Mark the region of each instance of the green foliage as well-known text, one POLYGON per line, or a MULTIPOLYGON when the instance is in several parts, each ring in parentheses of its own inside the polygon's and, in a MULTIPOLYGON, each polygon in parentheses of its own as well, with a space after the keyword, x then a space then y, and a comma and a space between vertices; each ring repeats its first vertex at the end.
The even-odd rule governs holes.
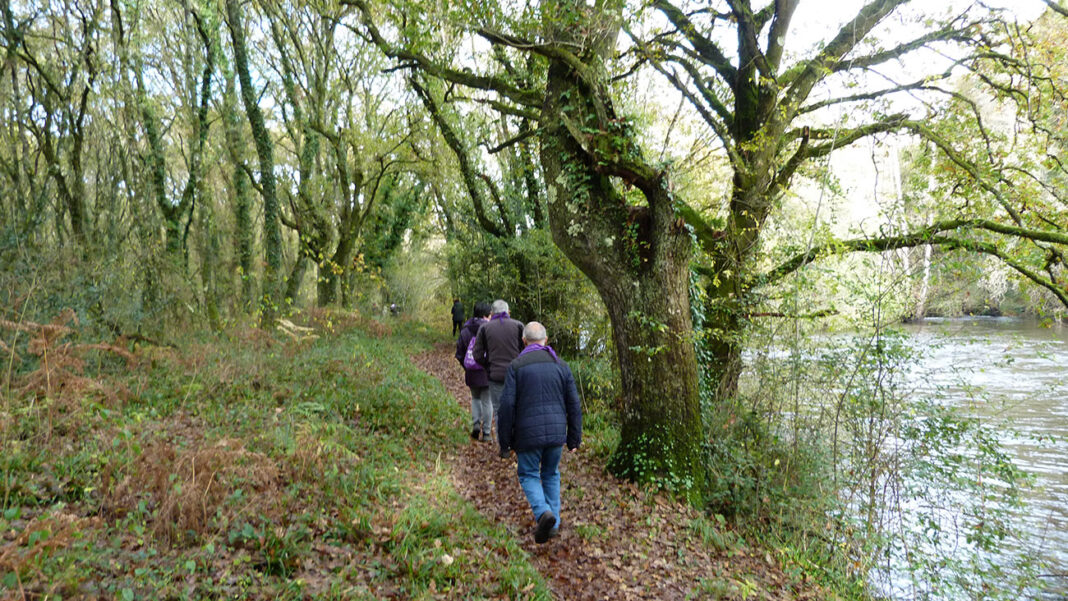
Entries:
POLYGON ((425 209, 426 201, 424 197, 425 185, 420 185, 404 187, 398 183, 399 176, 391 174, 384 178, 382 189, 379 194, 382 198, 382 207, 376 211, 365 225, 360 247, 367 265, 383 270, 390 260, 401 248, 405 233, 413 227, 417 218, 417 213, 425 209))
POLYGON ((553 244, 547 231, 531 230, 523 236, 505 239, 488 236, 474 236, 464 244, 452 244, 446 249, 447 271, 454 296, 461 299, 469 315, 474 302, 489 302, 501 298, 509 302, 512 316, 521 321, 537 320, 545 325, 550 337, 550 342, 561 354, 593 356, 608 353, 609 329, 599 297, 587 278, 573 266, 553 244))
POLYGON ((0 570, 0 590, 67 596, 88 594, 118 598, 381 598, 388 589, 412 597, 462 591, 465 598, 550 598, 547 587, 506 528, 492 526, 458 495, 437 456, 464 440, 465 414, 442 387, 407 360, 439 335, 413 324, 390 339, 380 338, 384 324, 363 320, 367 332, 353 327, 353 315, 320 313, 312 325, 324 336, 298 343, 257 330, 227 330, 224 336, 201 335, 178 351, 155 349, 134 370, 93 368, 86 373, 95 386, 42 398, 20 393, 3 396, 0 425, 5 431, 0 452, 0 529, 15 536, 0 570))
POLYGON ((1019 532, 1018 516, 1028 479, 1002 447, 1007 425, 988 423, 948 402, 936 388, 932 396, 909 394, 904 375, 916 358, 903 333, 878 330, 871 340, 853 339, 853 345, 826 351, 819 361, 841 391, 835 409, 835 481, 844 505, 834 513, 844 530, 837 535, 862 559, 862 564, 878 571, 887 590, 905 586, 916 599, 1012 599, 1033 582, 1037 561, 1024 547, 1005 544, 1019 532))
POLYGON ((701 506, 706 492, 705 483, 707 472, 707 465, 702 456, 688 452, 687 446, 679 441, 680 436, 675 424, 642 424, 636 428, 630 439, 622 437, 605 467, 614 475, 649 487, 654 492, 664 491, 671 496, 696 506, 701 506))
POLYGON ((726 528, 726 518, 720 514, 712 514, 712 518, 696 519, 691 521, 689 525, 696 535, 700 537, 706 546, 721 552, 729 552, 739 547, 741 542, 733 531, 726 528))
POLYGON ((173 330, 180 324, 207 325, 205 299, 195 293, 193 280, 172 267, 173 258, 156 255, 155 249, 126 253, 94 253, 82 255, 69 248, 36 251, 31 255, 25 247, 0 256, 0 263, 6 266, 0 273, 0 303, 4 308, 0 318, 47 323, 67 309, 73 310, 82 329, 91 339, 113 338, 121 334, 137 334, 153 337, 173 330))
POLYGON ((448 306, 446 282, 441 271, 440 252, 422 244, 412 244, 399 252, 392 258, 383 274, 385 293, 381 306, 386 306, 390 303, 396 303, 405 316, 427 323, 441 322, 448 306))
POLYGON ((578 358, 569 361, 582 404, 583 414, 583 448, 604 460, 608 459, 619 443, 619 400, 618 396, 619 382, 618 373, 611 358, 578 358))

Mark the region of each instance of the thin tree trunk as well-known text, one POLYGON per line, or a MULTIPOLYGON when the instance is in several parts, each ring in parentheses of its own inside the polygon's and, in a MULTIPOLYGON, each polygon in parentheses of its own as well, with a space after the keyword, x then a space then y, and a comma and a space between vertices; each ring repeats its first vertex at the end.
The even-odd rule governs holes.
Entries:
MULTIPOLYGON (((893 200, 901 235, 908 233, 909 229, 906 217, 902 187, 900 161, 900 154, 896 146, 891 145, 888 152, 889 177, 891 178, 893 200)), ((902 266, 902 270, 907 282, 912 273, 911 248, 903 248, 898 251, 902 266)))
POLYGON ((149 182, 152 196, 163 217, 165 234, 165 248, 169 254, 175 255, 181 250, 181 224, 182 211, 180 205, 171 205, 167 198, 166 187, 166 164, 158 120, 148 100, 142 73, 143 69, 142 65, 133 65, 137 88, 135 93, 141 113, 148 148, 148 152, 145 158, 148 168, 149 182))
POLYGON ((310 262, 307 256, 304 252, 298 252, 297 258, 288 278, 284 298, 288 306, 294 306, 304 281, 304 277, 310 262))
POLYGON ((236 94, 233 72, 228 72, 223 104, 226 142, 232 165, 231 179, 234 214, 234 250, 239 266, 238 275, 240 279, 241 305, 244 309, 250 306, 254 297, 253 250, 253 234, 250 214, 251 210, 250 187, 248 177, 244 165, 244 147, 242 143, 240 125, 236 109, 236 94))
POLYGON ((222 326, 219 307, 218 263, 221 247, 218 231, 214 223, 213 211, 208 203, 201 202, 198 211, 200 215, 199 226, 204 242, 200 251, 202 292, 209 323, 214 330, 219 331, 222 326))
POLYGON ((276 306, 281 288, 279 280, 281 269, 282 244, 273 160, 273 145, 261 110, 257 102, 257 94, 252 84, 240 8, 237 0, 225 0, 234 53, 234 61, 241 89, 241 97, 245 107, 260 164, 260 183, 264 205, 264 227, 265 267, 262 300, 263 321, 268 324, 278 311, 276 306))
MULTIPOLYGON (((923 319, 926 315, 926 309, 929 293, 929 286, 931 271, 931 261, 933 246, 929 244, 924 245, 922 265, 922 273, 921 282, 913 314, 914 319, 923 319)), ((926 223, 929 227, 932 222, 932 215, 928 213, 926 223)))

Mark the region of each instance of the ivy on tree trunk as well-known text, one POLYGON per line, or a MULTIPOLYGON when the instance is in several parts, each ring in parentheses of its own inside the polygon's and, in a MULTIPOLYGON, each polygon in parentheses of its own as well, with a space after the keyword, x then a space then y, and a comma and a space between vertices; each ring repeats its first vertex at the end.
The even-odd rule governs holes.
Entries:
POLYGON ((225 0, 234 53, 234 61, 240 84, 242 101, 245 107, 260 165, 260 183, 264 206, 264 227, 265 267, 262 300, 263 318, 265 322, 273 318, 277 310, 275 305, 280 297, 281 289, 280 278, 281 272, 282 244, 273 160, 273 145, 263 117, 251 79, 241 13, 237 0, 225 0))

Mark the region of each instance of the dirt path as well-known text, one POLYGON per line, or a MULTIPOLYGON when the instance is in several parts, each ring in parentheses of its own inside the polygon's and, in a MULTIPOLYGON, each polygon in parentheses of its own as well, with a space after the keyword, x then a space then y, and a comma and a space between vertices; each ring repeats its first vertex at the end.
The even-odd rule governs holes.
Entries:
MULTIPOLYGON (((603 464, 587 453, 565 454, 561 464, 563 525, 559 537, 542 546, 533 543, 533 519, 516 477, 514 459, 504 460, 497 456, 497 444, 471 442, 458 449, 452 465, 457 488, 485 517, 507 526, 531 557, 532 562, 550 584, 556 598, 571 601, 598 600, 670 600, 696 598, 747 599, 817 599, 816 590, 792 591, 774 558, 739 545, 723 551, 714 550, 691 524, 698 516, 694 509, 640 491, 606 474, 603 464)), ((469 409, 470 397, 450 343, 444 343, 412 360, 424 370, 438 378, 465 409, 469 409)))

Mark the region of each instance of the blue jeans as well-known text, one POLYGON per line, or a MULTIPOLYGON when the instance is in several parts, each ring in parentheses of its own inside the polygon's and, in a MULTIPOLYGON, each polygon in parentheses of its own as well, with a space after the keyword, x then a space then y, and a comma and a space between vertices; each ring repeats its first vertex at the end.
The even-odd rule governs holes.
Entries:
POLYGON ((533 512, 535 520, 546 511, 551 511, 557 517, 559 526, 560 512, 560 479, 559 464, 564 446, 554 446, 539 449, 516 451, 518 479, 533 512))

